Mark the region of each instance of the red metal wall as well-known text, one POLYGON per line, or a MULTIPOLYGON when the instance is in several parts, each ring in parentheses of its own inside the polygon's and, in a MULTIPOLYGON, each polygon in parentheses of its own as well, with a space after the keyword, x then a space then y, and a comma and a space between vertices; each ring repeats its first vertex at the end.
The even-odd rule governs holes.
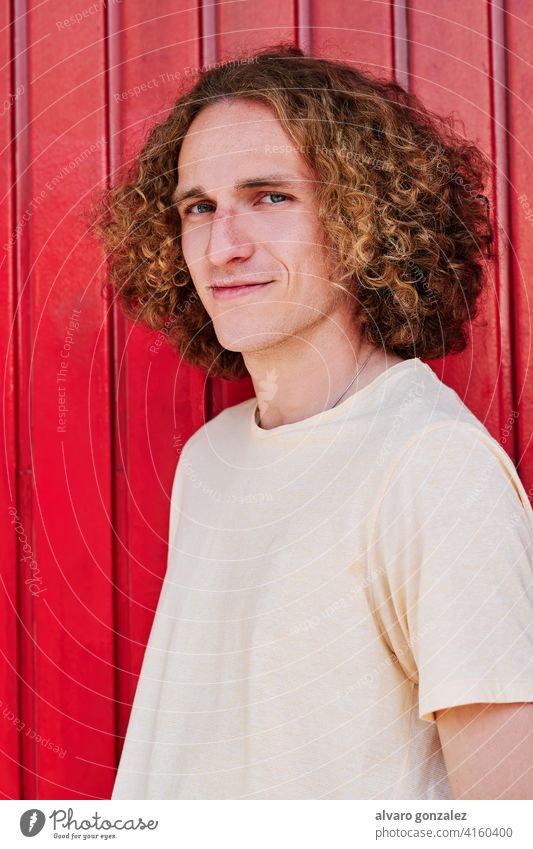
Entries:
POLYGON ((499 0, 411 0, 407 2, 319 0, 247 0, 200 4, 171 0, 156 3, 100 2, 75 10, 68 0, 47 3, 21 2, 1 6, 1 163, 4 198, 0 220, 2 385, 4 450, 0 481, 4 505, 0 602, 1 689, 0 694, 0 792, 4 798, 109 798, 143 654, 165 570, 170 486, 181 446, 206 418, 252 394, 250 381, 223 384, 180 362, 158 335, 133 326, 102 300, 103 258, 87 235, 83 210, 92 191, 113 177, 115 168, 132 157, 151 125, 165 116, 186 70, 291 37, 317 54, 346 60, 395 77, 418 93, 438 113, 454 112, 463 120, 465 134, 477 140, 495 164, 490 192, 499 225, 498 256, 482 318, 476 324, 471 347, 462 355, 430 364, 455 389, 517 462, 524 484, 533 498, 531 339, 530 298, 533 293, 533 166, 528 149, 533 127, 527 97, 532 82, 528 48, 533 24, 533 5, 525 0, 507 0, 505 14, 499 0))

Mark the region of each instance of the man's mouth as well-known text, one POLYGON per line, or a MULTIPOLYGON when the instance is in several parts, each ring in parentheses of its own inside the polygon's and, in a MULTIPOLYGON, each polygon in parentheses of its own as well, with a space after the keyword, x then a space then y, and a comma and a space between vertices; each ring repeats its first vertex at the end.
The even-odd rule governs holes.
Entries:
POLYGON ((250 282, 235 282, 230 285, 226 284, 213 284, 210 288, 214 298, 219 300, 249 295, 261 290, 268 286, 273 281, 261 282, 248 281, 250 282))

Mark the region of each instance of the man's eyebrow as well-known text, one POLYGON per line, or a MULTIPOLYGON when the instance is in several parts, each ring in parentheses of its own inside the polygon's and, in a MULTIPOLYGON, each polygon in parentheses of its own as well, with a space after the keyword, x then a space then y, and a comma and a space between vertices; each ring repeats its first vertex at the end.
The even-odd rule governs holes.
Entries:
MULTIPOLYGON (((264 175, 235 183, 233 188, 237 191, 242 191, 253 188, 259 188, 263 186, 269 186, 282 187, 299 180, 305 183, 305 179, 296 175, 283 174, 279 174, 264 175)), ((180 206, 185 200, 209 194, 202 186, 194 186, 189 189, 183 191, 179 191, 177 186, 174 192, 172 198, 175 205, 180 206)))

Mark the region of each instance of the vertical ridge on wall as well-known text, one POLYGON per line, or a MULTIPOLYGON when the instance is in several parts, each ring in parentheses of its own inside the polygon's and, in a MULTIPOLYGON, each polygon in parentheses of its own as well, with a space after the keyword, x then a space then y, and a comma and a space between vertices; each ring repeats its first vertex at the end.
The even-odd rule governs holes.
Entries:
POLYGON ((311 9, 310 0, 296 0, 295 15, 295 25, 297 37, 297 44, 307 56, 310 53, 312 41, 312 32, 311 9))
MULTIPOLYGON (((113 610, 113 644, 115 689, 117 696, 115 706, 115 757, 118 764, 120 753, 120 742, 118 731, 128 719, 124 715, 124 705, 131 701, 132 680, 123 674, 123 669, 130 669, 129 642, 121 639, 121 634, 130 632, 129 609, 121 589, 127 582, 127 561, 125 543, 128 537, 127 526, 128 521, 124 466, 120 461, 120 447, 127 439, 127 393, 117 391, 122 372, 120 366, 124 349, 124 320, 114 299, 108 305, 105 316, 107 343, 111 367, 109 377, 110 384, 109 401, 111 478, 112 482, 110 519, 112 534, 114 603, 113 610)), ((106 185, 112 184, 119 170, 121 155, 119 116, 118 102, 113 98, 113 93, 120 90, 120 4, 109 3, 104 11, 105 114, 106 138, 106 185)))
MULTIPOLYGON (((28 65, 30 48, 28 42, 28 11, 26 1, 22 0, 17 6, 14 21, 14 61, 16 86, 24 90, 15 102, 15 196, 16 200, 15 219, 18 225, 27 222, 15 244, 17 291, 18 296, 15 329, 17 340, 18 473, 19 493, 19 512, 25 539, 29 540, 33 555, 38 560, 34 542, 33 479, 29 394, 30 390, 32 324, 30 265, 31 261, 31 223, 29 219, 33 207, 31 193, 31 168, 29 144, 30 116, 30 91, 28 65)), ((35 601, 24 582, 28 576, 22 569, 19 576, 19 689, 20 718, 25 727, 36 728, 35 677, 34 610, 35 601)), ((22 797, 37 797, 36 745, 22 733, 21 738, 22 797)), ((22 563, 22 550, 18 558, 22 563)))
POLYGON ((504 8, 497 3, 487 0, 490 53, 489 75, 492 113, 491 118, 491 137, 494 171, 493 182, 494 186, 496 229, 496 247, 498 310, 499 320, 497 327, 500 339, 500 364, 501 372, 498 376, 498 385, 500 393, 500 422, 502 427, 500 438, 505 431, 506 449, 515 463, 517 458, 516 428, 514 424, 515 397, 513 350, 512 341, 513 326, 510 266, 509 173, 507 138, 508 130, 505 17, 504 8))
POLYGON ((533 4, 515 0, 506 0, 506 24, 508 91, 508 112, 509 130, 507 138, 509 154, 510 219, 513 329, 512 336, 512 356, 515 387, 514 411, 518 414, 514 423, 517 440, 517 457, 519 474, 533 504, 533 381, 532 377, 533 347, 533 160, 531 145, 533 130, 533 107, 529 96, 532 86, 531 44, 533 37, 533 4))
POLYGON ((217 0, 199 0, 200 4, 201 14, 200 47, 200 63, 202 66, 214 64, 217 60, 218 56, 217 41, 217 0))
POLYGON ((22 466, 17 436, 19 425, 19 348, 16 330, 21 324, 18 312, 20 295, 16 246, 12 242, 17 216, 17 188, 15 182, 17 156, 16 133, 22 122, 16 115, 17 108, 20 116, 23 79, 19 79, 19 66, 15 63, 16 45, 13 3, 7 3, 0 8, 0 43, 2 55, 7 58, 0 71, 0 101, 3 105, 3 119, 0 123, 0 179, 5 191, 0 208, 0 241, 3 247, 0 262, 0 270, 4 284, 0 289, 0 349, 3 355, 2 410, 4 446, 2 469, 0 476, 0 491, 7 519, 0 526, 2 558, 0 572, 0 757, 0 796, 7 799, 20 798, 23 779, 22 738, 16 722, 21 716, 20 643, 21 639, 19 562, 23 549, 23 539, 17 532, 21 518, 21 505, 28 500, 21 497, 24 483, 19 472, 22 466))
POLYGON ((394 67, 395 78, 398 83, 408 91, 410 87, 409 66, 409 38, 408 19, 407 0, 391 0, 393 43, 394 67))

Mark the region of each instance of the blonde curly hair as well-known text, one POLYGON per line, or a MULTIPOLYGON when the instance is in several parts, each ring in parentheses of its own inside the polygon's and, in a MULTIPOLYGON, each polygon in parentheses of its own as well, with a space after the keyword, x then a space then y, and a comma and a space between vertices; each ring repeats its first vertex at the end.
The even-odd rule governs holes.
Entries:
POLYGON ((115 186, 98 193, 90 208, 90 229, 102 243, 107 256, 109 273, 104 291, 117 298, 126 315, 164 333, 185 360, 227 380, 248 374, 241 354, 221 347, 210 318, 197 295, 181 249, 180 219, 172 197, 178 180, 177 165, 181 144, 195 116, 209 104, 243 97, 269 105, 316 175, 317 211, 332 258, 332 278, 351 294, 363 339, 403 357, 435 358, 467 347, 469 322, 476 317, 483 285, 484 259, 493 259, 493 231, 488 200, 482 192, 491 164, 475 144, 457 136, 450 118, 443 119, 426 109, 417 98, 392 81, 378 79, 346 64, 306 55, 292 44, 280 43, 239 61, 231 60, 209 69, 199 69, 194 86, 180 95, 166 119, 152 128, 137 158, 115 186))

